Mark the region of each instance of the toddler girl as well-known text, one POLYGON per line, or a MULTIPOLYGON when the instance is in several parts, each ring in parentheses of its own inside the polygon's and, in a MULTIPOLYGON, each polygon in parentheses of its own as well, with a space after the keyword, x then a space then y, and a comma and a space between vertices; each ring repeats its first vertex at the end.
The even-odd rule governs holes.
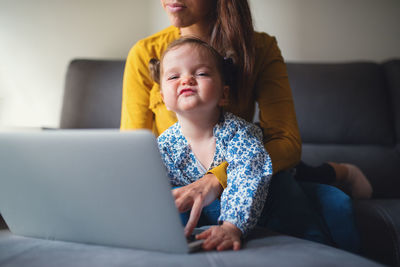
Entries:
MULTIPOLYGON (((230 113, 222 111, 222 107, 228 104, 229 96, 229 88, 228 84, 231 80, 229 68, 231 64, 220 55, 208 44, 196 38, 182 38, 170 44, 163 54, 160 61, 152 60, 150 64, 153 79, 161 85, 161 94, 166 107, 176 114, 178 122, 162 133, 158 138, 159 149, 173 187, 187 185, 204 176, 208 171, 225 161, 229 164, 227 170, 227 186, 221 195, 220 204, 220 214, 218 218, 218 226, 214 226, 197 236, 200 239, 204 239, 203 248, 220 250, 232 248, 236 250, 240 248, 240 238, 255 227, 263 209, 272 172, 271 160, 262 143, 262 132, 258 127, 230 113)), ((191 234, 187 229, 186 234, 191 234)))

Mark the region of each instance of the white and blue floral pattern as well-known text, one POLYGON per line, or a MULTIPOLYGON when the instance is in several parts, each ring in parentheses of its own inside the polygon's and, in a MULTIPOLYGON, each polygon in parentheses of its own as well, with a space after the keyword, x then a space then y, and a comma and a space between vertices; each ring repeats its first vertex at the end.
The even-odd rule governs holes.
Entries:
MULTIPOLYGON (((235 225, 245 234, 255 227, 263 209, 268 189, 269 182, 272 175, 272 166, 270 156, 266 151, 262 142, 262 133, 260 128, 230 113, 225 112, 219 123, 214 127, 213 131, 216 142, 216 147, 213 161, 210 167, 210 170, 225 161, 227 161, 229 165, 227 169, 227 186, 223 192, 221 198, 221 210, 219 221, 226 221, 235 225)), ((170 179, 173 186, 182 186, 187 185, 201 178, 206 173, 199 168, 199 163, 192 152, 186 138, 182 135, 180 123, 176 123, 159 136, 158 141, 159 149, 170 179)))

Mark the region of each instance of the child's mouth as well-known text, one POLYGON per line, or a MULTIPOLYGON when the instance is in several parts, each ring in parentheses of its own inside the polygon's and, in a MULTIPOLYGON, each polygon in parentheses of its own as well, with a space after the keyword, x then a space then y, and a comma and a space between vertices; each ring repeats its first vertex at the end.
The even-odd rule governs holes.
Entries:
POLYGON ((189 95, 194 93, 195 91, 193 89, 189 88, 186 88, 182 89, 179 93, 179 95, 189 95))

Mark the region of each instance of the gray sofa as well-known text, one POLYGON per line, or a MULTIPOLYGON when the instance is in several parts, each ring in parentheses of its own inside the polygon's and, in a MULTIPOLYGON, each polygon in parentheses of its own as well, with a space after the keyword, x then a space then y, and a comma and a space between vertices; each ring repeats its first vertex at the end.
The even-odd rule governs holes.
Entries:
MULTIPOLYGON (((361 256, 316 243, 262 230, 255 233, 246 240, 243 251, 238 252, 203 252, 187 255, 175 255, 153 252, 42 240, 16 236, 6 230, 0 231, 0 265, 9 266, 158 266, 307 266, 377 266, 377 262, 400 267, 399 231, 400 227, 400 181, 397 176, 400 171, 400 107, 395 103, 400 103, 400 59, 379 64, 367 62, 324 64, 289 63, 288 68, 303 144, 302 158, 308 163, 315 164, 328 160, 355 163, 366 173, 374 188, 374 196, 372 200, 354 201, 357 224, 362 240, 361 256)), ((69 66, 66 78, 65 91, 60 127, 69 129, 82 128, 119 128, 122 80, 124 61, 118 60, 73 60, 69 66)))
POLYGON ((362 62, 342 64, 288 64, 289 77, 294 97, 300 130, 303 143, 302 159, 307 163, 316 164, 325 161, 350 162, 359 166, 370 180, 374 190, 373 200, 354 201, 355 212, 362 243, 362 254, 369 257, 390 265, 400 266, 400 122, 400 60, 392 60, 379 64, 368 62, 362 62))

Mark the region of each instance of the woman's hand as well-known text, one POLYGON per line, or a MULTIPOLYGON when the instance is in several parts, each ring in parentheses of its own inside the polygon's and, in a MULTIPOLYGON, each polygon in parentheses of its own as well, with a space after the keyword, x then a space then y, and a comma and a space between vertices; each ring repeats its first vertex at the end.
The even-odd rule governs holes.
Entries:
POLYGON ((207 174, 198 180, 186 186, 175 189, 172 192, 175 199, 175 203, 180 213, 187 212, 185 211, 191 210, 189 219, 186 225, 185 230, 185 235, 188 236, 193 232, 193 230, 196 226, 201 214, 202 208, 210 204, 220 196, 223 190, 223 189, 218 180, 213 173, 209 173, 211 174, 207 174))
POLYGON ((237 250, 241 249, 241 240, 240 238, 242 234, 241 230, 234 225, 228 222, 223 222, 223 224, 218 226, 213 226, 208 229, 200 234, 196 235, 196 239, 205 239, 205 240, 202 246, 204 250, 211 250, 215 249, 219 251, 230 249, 237 250))

